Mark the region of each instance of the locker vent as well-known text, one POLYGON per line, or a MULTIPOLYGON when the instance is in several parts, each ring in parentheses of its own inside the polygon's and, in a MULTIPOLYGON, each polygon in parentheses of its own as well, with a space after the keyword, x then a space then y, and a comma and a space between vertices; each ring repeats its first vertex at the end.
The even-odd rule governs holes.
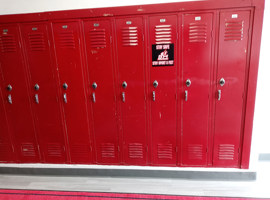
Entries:
POLYGON ((202 160, 203 158, 203 146, 198 144, 189 144, 188 147, 188 159, 193 160, 202 160))
POLYGON ((115 156, 115 148, 114 144, 110 143, 102 143, 101 146, 101 154, 102 158, 114 158, 115 156))
POLYGON ((172 40, 171 25, 158 25, 156 26, 155 27, 155 38, 156 44, 170 44, 172 40))
POLYGON ((190 23, 189 26, 189 42, 197 42, 201 43, 199 42, 206 43, 207 41, 207 24, 205 23, 190 23))
POLYGON ((220 144, 218 150, 218 159, 221 160, 234 160, 235 148, 235 146, 230 144, 220 144))
POLYGON ((131 143, 128 145, 129 153, 129 158, 143 158, 143 145, 140 143, 131 143))
POLYGON ((42 33, 35 33, 37 32, 28 34, 28 37, 30 46, 30 50, 33 51, 44 51, 45 49, 45 45, 44 34, 42 33))
POLYGON ((50 143, 52 144, 48 144, 47 150, 48 152, 48 156, 53 157, 61 157, 62 155, 62 148, 60 144, 54 143, 50 143))
POLYGON ((30 143, 24 143, 22 144, 21 145, 21 152, 23 156, 30 157, 34 157, 36 156, 34 144, 30 143))
POLYGON ((122 42, 123 46, 137 46, 138 44, 138 32, 137 27, 126 27, 122 28, 122 42))
POLYGON ((75 47, 74 35, 72 31, 68 31, 70 32, 65 32, 59 33, 59 43, 61 48, 72 49, 76 48, 75 47))
POLYGON ((232 22, 226 22, 225 25, 225 31, 224 40, 227 41, 238 41, 243 39, 243 31, 244 21, 236 21, 232 22))
POLYGON ((172 157, 172 153, 173 149, 172 144, 158 144, 158 158, 161 159, 172 159, 173 155, 172 157))
MULTIPOLYGON (((7 156, 10 150, 11 150, 8 144, 2 143, 0 143, 0 156, 3 157, 5 156, 6 158, 6 154, 7 156)), ((1 157, 0 159, 1 161, 1 157)))
POLYGON ((16 43, 13 35, 3 35, 1 36, 0 37, 0 48, 2 53, 13 52, 17 51, 16 50, 16 43))
POLYGON ((90 30, 90 44, 92 48, 105 48, 106 46, 106 40, 105 29, 94 29, 90 30))
POLYGON ((90 156, 90 154, 89 149, 90 151, 89 145, 85 144, 75 144, 71 146, 70 149, 71 157, 74 158, 75 161, 77 158, 83 159, 86 158, 88 159, 90 156))

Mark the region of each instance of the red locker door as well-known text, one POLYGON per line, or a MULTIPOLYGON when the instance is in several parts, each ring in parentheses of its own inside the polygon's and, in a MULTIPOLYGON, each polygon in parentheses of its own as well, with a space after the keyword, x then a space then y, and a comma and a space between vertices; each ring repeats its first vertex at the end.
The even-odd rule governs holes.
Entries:
POLYGON ((152 150, 152 164, 157 165, 176 165, 176 70, 177 64, 176 59, 178 55, 177 52, 177 15, 170 15, 168 16, 164 15, 162 16, 155 16, 149 17, 150 45, 152 49, 150 57, 150 81, 149 85, 150 89, 150 93, 148 96, 151 102, 151 108, 152 150))
POLYGON ((53 32, 55 43, 57 65, 59 73, 62 99, 61 99, 63 104, 65 117, 66 126, 70 151, 71 163, 90 163, 93 161, 92 156, 92 151, 90 138, 86 100, 84 85, 83 67, 82 62, 81 45, 81 31, 79 22, 75 21, 67 21, 63 22, 57 22, 53 23, 53 32))
POLYGON ((143 28, 143 21, 142 17, 137 17, 135 18, 126 18, 116 19, 117 45, 118 68, 119 74, 119 80, 117 86, 119 93, 121 108, 123 140, 123 149, 124 163, 127 164, 146 165, 146 105, 145 96, 144 53, 143 28))
POLYGON ((2 85, 1 83, 3 93, 4 101, 7 113, 10 130, 13 136, 16 150, 18 155, 19 162, 40 162, 39 154, 31 109, 29 99, 27 84, 26 72, 23 65, 22 56, 21 43, 20 43, 18 27, 15 25, 0 26, 0 46, 1 50, 0 59, 0 65, 2 72, 3 78, 2 85))
MULTIPOLYGON (((14 149, 12 141, 8 127, 5 109, 4 110, 3 98, 1 88, 0 91, 0 131, 0 163, 5 162, 15 162, 16 160, 14 149)), ((0 75, 2 74, 0 68, 0 75)), ((2 81, 1 77, 0 80, 2 81)))
POLYGON ((25 24, 21 26, 21 31, 24 42, 27 64, 29 69, 30 75, 31 102, 36 118, 36 127, 38 135, 41 152, 43 156, 44 162, 51 163, 65 163, 66 161, 64 136, 59 103, 59 99, 57 95, 57 83, 53 74, 53 65, 50 50, 47 23, 35 23, 33 24, 25 24))
POLYGON ((212 13, 202 13, 200 14, 185 14, 183 18, 183 74, 183 94, 181 99, 182 103, 182 135, 181 140, 182 144, 182 148, 181 152, 182 158, 181 164, 192 166, 198 165, 202 166, 206 165, 207 159, 208 124, 209 114, 209 99, 211 76, 211 66, 212 54, 211 56, 212 38, 211 34, 212 28, 212 13))
POLYGON ((231 167, 235 167, 239 166, 240 141, 242 128, 243 99, 245 95, 244 86, 245 88, 245 77, 247 66, 248 39, 248 35, 250 15, 250 11, 228 11, 220 13, 220 28, 219 41, 218 64, 216 100, 214 148, 213 166, 231 167))
POLYGON ((118 140, 118 131, 116 113, 116 107, 113 66, 112 49, 112 29, 110 20, 97 20, 93 21, 84 21, 84 30, 87 60, 89 80, 87 86, 89 89, 89 97, 88 101, 92 101, 93 123, 95 142, 97 159, 97 163, 110 164, 115 163, 119 163, 118 140))

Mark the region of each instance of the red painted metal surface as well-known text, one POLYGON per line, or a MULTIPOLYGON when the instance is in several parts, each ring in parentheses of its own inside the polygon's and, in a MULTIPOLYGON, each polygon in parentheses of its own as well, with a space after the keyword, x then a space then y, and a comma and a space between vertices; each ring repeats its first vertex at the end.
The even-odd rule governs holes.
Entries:
MULTIPOLYGON (((150 79, 148 83, 150 90, 148 96, 149 101, 151 101, 151 126, 152 134, 151 132, 152 144, 152 164, 157 165, 176 165, 176 70, 178 54, 177 49, 177 15, 162 15, 149 17, 149 24, 150 48, 155 44, 174 44, 174 64, 171 66, 152 66, 152 60, 148 63, 148 67, 150 67, 150 79), (155 80, 158 84, 155 89, 154 85, 155 80)), ((149 50, 150 56, 152 59, 152 52, 149 50)))
POLYGON ((21 45, 19 31, 17 25, 6 25, 0 27, 1 41, 1 52, 0 56, 3 81, 1 81, 1 85, 3 93, 4 102, 8 119, 10 130, 12 134, 14 139, 14 143, 17 153, 19 162, 40 162, 40 158, 37 143, 34 126, 33 118, 30 105, 27 84, 26 75, 23 63, 21 45))
MULTIPOLYGON (((4 107, 0 107, 1 125, 5 133, 0 133, 0 140, 11 146, 14 141, 14 149, 20 162, 98 163, 103 164, 195 166, 235 167, 248 168, 249 160, 259 55, 260 39, 264 4, 263 0, 210 0, 204 1, 106 8, 0 16, 1 29, 0 50, 1 85, 4 107), (32 34, 30 22, 42 30, 45 43, 40 42, 40 35, 32 34), (13 86, 12 92, 5 89, 9 83, 13 86), (219 82, 221 78, 225 78, 225 85, 221 86, 219 82), (152 63, 160 53, 160 62, 152 63), (172 52, 175 57, 167 62, 167 53, 171 58, 172 52), (40 87, 36 92, 33 87, 37 82, 40 87), (191 80, 191 85, 187 88, 186 79, 191 80), (1 137, 10 133, 10 137, 1 140, 1 137), (59 148, 49 148, 50 144, 58 145, 59 148), (94 82, 98 83, 96 90, 91 86, 94 82), (39 98, 39 105, 35 101, 35 93, 39 98), (8 97, 12 97, 12 104, 8 104, 8 97), (38 144, 41 151, 41 160, 39 159, 38 144), (125 90, 122 85, 124 81, 128 84, 125 90), (67 83, 67 89, 63 88, 63 83, 67 83), (30 51, 33 47, 40 51, 30 51), (230 8, 233 12, 222 10, 230 8), (154 87, 155 79, 159 85, 154 87), (8 26, 8 22, 17 22, 8 26), (49 155, 49 149, 55 153, 49 155), (168 49, 161 54, 160 46, 162 50, 168 49), (18 27, 21 27, 21 38, 18 27), (32 37, 33 44, 28 41, 32 37)), ((4 162, 11 162, 17 158, 11 156, 4 162)))
MULTIPOLYGON (((0 90, 0 130, 0 163, 3 162, 15 162, 16 160, 14 149, 14 148, 9 130, 7 120, 6 114, 4 106, 3 98, 1 88, 0 90)), ((2 81, 1 78, 0 80, 2 81)))
POLYGON ((212 56, 211 52, 212 44, 212 25, 213 13, 199 13, 197 14, 185 14, 183 18, 183 61, 183 94, 181 97, 183 105, 182 111, 183 113, 182 118, 183 122, 182 125, 182 131, 183 131, 181 140, 182 148, 181 152, 182 156, 182 164, 189 166, 206 166, 207 156, 209 126, 209 98, 211 78, 211 66, 212 56))
POLYGON ((69 145, 71 163, 89 163, 93 162, 92 145, 90 141, 90 137, 87 108, 86 104, 85 87, 83 72, 83 68, 81 48, 81 30, 80 23, 76 21, 63 21, 53 23, 53 32, 56 54, 57 66, 59 73, 59 78, 61 90, 61 101, 63 106, 69 145))
POLYGON ((31 23, 21 25, 21 31, 25 49, 26 59, 30 74, 30 97, 32 105, 36 118, 35 123, 42 155, 45 163, 66 163, 65 143, 59 101, 57 90, 57 82, 53 73, 53 64, 48 35, 48 27, 47 23, 31 23))
POLYGON ((217 77, 216 81, 217 89, 216 100, 215 123, 214 148, 214 153, 213 162, 214 166, 239 167, 239 154, 241 150, 241 139, 243 120, 243 106, 245 94, 244 87, 245 89, 245 76, 248 68, 247 55, 249 50, 248 43, 249 39, 250 15, 250 11, 229 11, 221 12, 220 19, 220 26, 219 43, 217 77), (225 79, 225 83, 222 87, 221 78, 225 79))
POLYGON ((116 19, 117 47, 117 62, 119 75, 117 85, 118 94, 117 97, 119 100, 121 111, 122 130, 121 131, 123 135, 123 156, 125 164, 145 165, 147 156, 146 153, 146 105, 144 65, 144 38, 143 34, 144 30, 143 25, 143 17, 138 17, 136 18, 124 18, 116 19))
POLYGON ((118 140, 117 113, 115 91, 113 60, 112 31, 112 25, 110 20, 98 19, 96 20, 84 21, 84 31, 86 51, 89 81, 86 85, 89 92, 87 100, 91 102, 93 114, 92 119, 95 140, 97 163, 107 164, 105 163, 115 164, 119 163, 118 140))

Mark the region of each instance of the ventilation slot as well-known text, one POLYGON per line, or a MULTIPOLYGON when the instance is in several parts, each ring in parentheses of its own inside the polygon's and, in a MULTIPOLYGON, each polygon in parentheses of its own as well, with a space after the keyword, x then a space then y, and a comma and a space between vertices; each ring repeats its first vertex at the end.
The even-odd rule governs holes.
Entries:
POLYGON ((189 26, 189 42, 199 42, 206 43, 207 39, 207 26, 206 24, 198 23, 190 23, 189 26))
POLYGON ((235 146, 234 145, 226 144, 220 144, 219 147, 218 152, 218 156, 219 160, 234 160, 235 148, 235 146))
POLYGON ((138 32, 137 27, 126 27, 122 28, 122 42, 123 46, 137 46, 138 44, 138 32))
POLYGON ((74 36, 73 32, 63 32, 59 34, 59 39, 60 47, 63 48, 75 48, 75 45, 74 36))
POLYGON ((4 35, 0 36, 0 48, 2 53, 13 52, 17 51, 16 50, 16 45, 15 40, 13 35, 4 35))
POLYGON ((172 159, 172 153, 173 147, 172 149, 172 144, 158 144, 158 158, 161 159, 172 159))
MULTIPOLYGON (((0 143, 0 153, 1 157, 4 157, 5 156, 6 158, 6 156, 9 152, 11 150, 8 144, 2 143, 0 143)), ((1 161, 1 158, 0 159, 1 161)))
POLYGON ((23 143, 25 144, 21 144, 21 150, 22 156, 29 157, 34 157, 36 156, 34 144, 30 143, 23 143))
POLYGON ((189 144, 191 145, 188 145, 188 159, 193 160, 202 160, 203 156, 203 150, 202 145, 193 144, 189 144))
POLYGON ((115 156, 115 149, 114 144, 110 143, 104 143, 102 144, 101 145, 101 154, 102 158, 114 158, 115 156))
POLYGON ((44 51, 45 49, 45 44, 44 37, 43 33, 30 33, 29 35, 28 33, 28 37, 30 46, 30 50, 33 51, 44 51))
POLYGON ((71 157, 78 158, 87 158, 87 160, 90 156, 90 149, 88 145, 84 144, 75 144, 71 146, 71 157))
POLYGON ((129 158, 143 158, 143 145, 140 143, 130 143, 128 147, 129 151, 129 158))
POLYGON ((155 26, 155 38, 156 44, 169 44, 173 42, 171 42, 172 40, 171 29, 171 25, 159 25, 155 26))
POLYGON ((94 29, 90 30, 90 44, 92 48, 105 48, 106 46, 106 40, 105 29, 94 29))
POLYGON ((225 31, 224 40, 227 41, 238 41, 243 39, 243 31, 244 21, 240 21, 236 22, 226 22, 225 25, 225 31))
POLYGON ((62 149, 60 144, 55 144, 51 143, 53 144, 48 144, 47 150, 48 152, 48 156, 55 157, 61 157, 62 155, 62 149))

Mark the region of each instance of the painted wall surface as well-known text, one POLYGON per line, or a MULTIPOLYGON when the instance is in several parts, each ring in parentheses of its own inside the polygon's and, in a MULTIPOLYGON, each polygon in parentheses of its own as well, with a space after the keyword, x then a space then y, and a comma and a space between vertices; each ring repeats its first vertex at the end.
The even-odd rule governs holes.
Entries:
MULTIPOLYGON (((266 0, 266 4, 265 11, 263 31, 259 70, 257 91, 254 122, 252 146, 251 163, 251 169, 253 166, 256 162, 258 153, 270 153, 270 81, 270 34, 270 1, 266 0)), ((22 1, 18 0, 0 0, 0 15, 9 14, 27 13, 49 11, 90 8, 109 7, 132 5, 175 2, 179 2, 179 0, 172 0, 168 1, 164 0, 131 0, 127 1, 121 0, 108 1, 92 0, 75 0, 26 0, 22 1)), ((183 0, 186 1, 193 1, 191 0, 183 0)))

